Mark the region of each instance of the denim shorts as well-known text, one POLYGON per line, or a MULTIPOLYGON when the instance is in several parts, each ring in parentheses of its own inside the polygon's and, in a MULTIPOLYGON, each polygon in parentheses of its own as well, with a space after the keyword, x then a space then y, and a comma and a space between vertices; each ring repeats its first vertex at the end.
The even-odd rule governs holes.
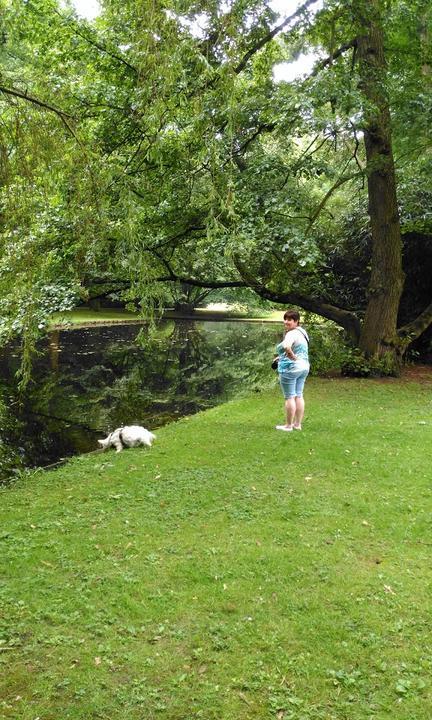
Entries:
POLYGON ((304 385, 309 372, 309 367, 296 370, 291 370, 283 371, 279 376, 281 388, 285 399, 288 399, 294 397, 301 397, 303 393, 304 385))

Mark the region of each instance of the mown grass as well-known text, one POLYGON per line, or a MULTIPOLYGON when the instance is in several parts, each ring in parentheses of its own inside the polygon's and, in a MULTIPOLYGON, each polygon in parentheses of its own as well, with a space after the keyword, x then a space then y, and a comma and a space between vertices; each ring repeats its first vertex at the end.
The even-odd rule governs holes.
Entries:
POLYGON ((0 717, 24 720, 102 719, 215 719, 354 720, 378 719, 429 720, 431 713, 432 634, 431 629, 432 410, 431 383, 309 379, 307 390, 308 413, 303 433, 275 432, 274 425, 283 419, 278 389, 237 400, 161 429, 153 449, 83 456, 54 471, 37 474, 1 491, 1 564, 3 569, 0 662, 2 671, 0 717))

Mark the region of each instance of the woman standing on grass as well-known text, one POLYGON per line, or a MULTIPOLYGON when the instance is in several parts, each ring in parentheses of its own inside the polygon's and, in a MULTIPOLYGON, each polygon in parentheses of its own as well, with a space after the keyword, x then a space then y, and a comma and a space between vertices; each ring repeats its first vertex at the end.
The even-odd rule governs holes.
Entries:
POLYGON ((305 406, 303 395, 304 384, 310 369, 308 353, 309 338, 305 330, 299 327, 300 315, 296 310, 289 310, 284 313, 284 325, 286 333, 282 342, 277 345, 279 378, 281 387, 285 400, 286 424, 276 426, 277 430, 289 432, 293 430, 301 430, 305 406))

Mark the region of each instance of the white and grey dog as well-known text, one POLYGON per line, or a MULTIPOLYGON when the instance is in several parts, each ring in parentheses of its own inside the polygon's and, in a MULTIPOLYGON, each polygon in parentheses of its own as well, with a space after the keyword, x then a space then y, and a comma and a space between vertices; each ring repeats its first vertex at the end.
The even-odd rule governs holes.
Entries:
POLYGON ((123 448, 136 447, 140 445, 144 445, 151 447, 153 440, 155 440, 156 436, 142 426, 132 425, 134 426, 126 426, 118 428, 109 434, 107 438, 98 441, 104 450, 113 446, 116 448, 116 452, 121 452, 123 448))

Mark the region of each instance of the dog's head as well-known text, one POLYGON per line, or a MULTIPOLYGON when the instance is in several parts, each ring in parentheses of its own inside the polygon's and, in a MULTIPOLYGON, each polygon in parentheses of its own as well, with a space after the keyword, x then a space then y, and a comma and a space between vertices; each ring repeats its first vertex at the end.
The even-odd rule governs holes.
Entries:
POLYGON ((102 449, 107 449, 110 445, 110 436, 102 440, 99 439, 98 442, 101 445, 102 449))

